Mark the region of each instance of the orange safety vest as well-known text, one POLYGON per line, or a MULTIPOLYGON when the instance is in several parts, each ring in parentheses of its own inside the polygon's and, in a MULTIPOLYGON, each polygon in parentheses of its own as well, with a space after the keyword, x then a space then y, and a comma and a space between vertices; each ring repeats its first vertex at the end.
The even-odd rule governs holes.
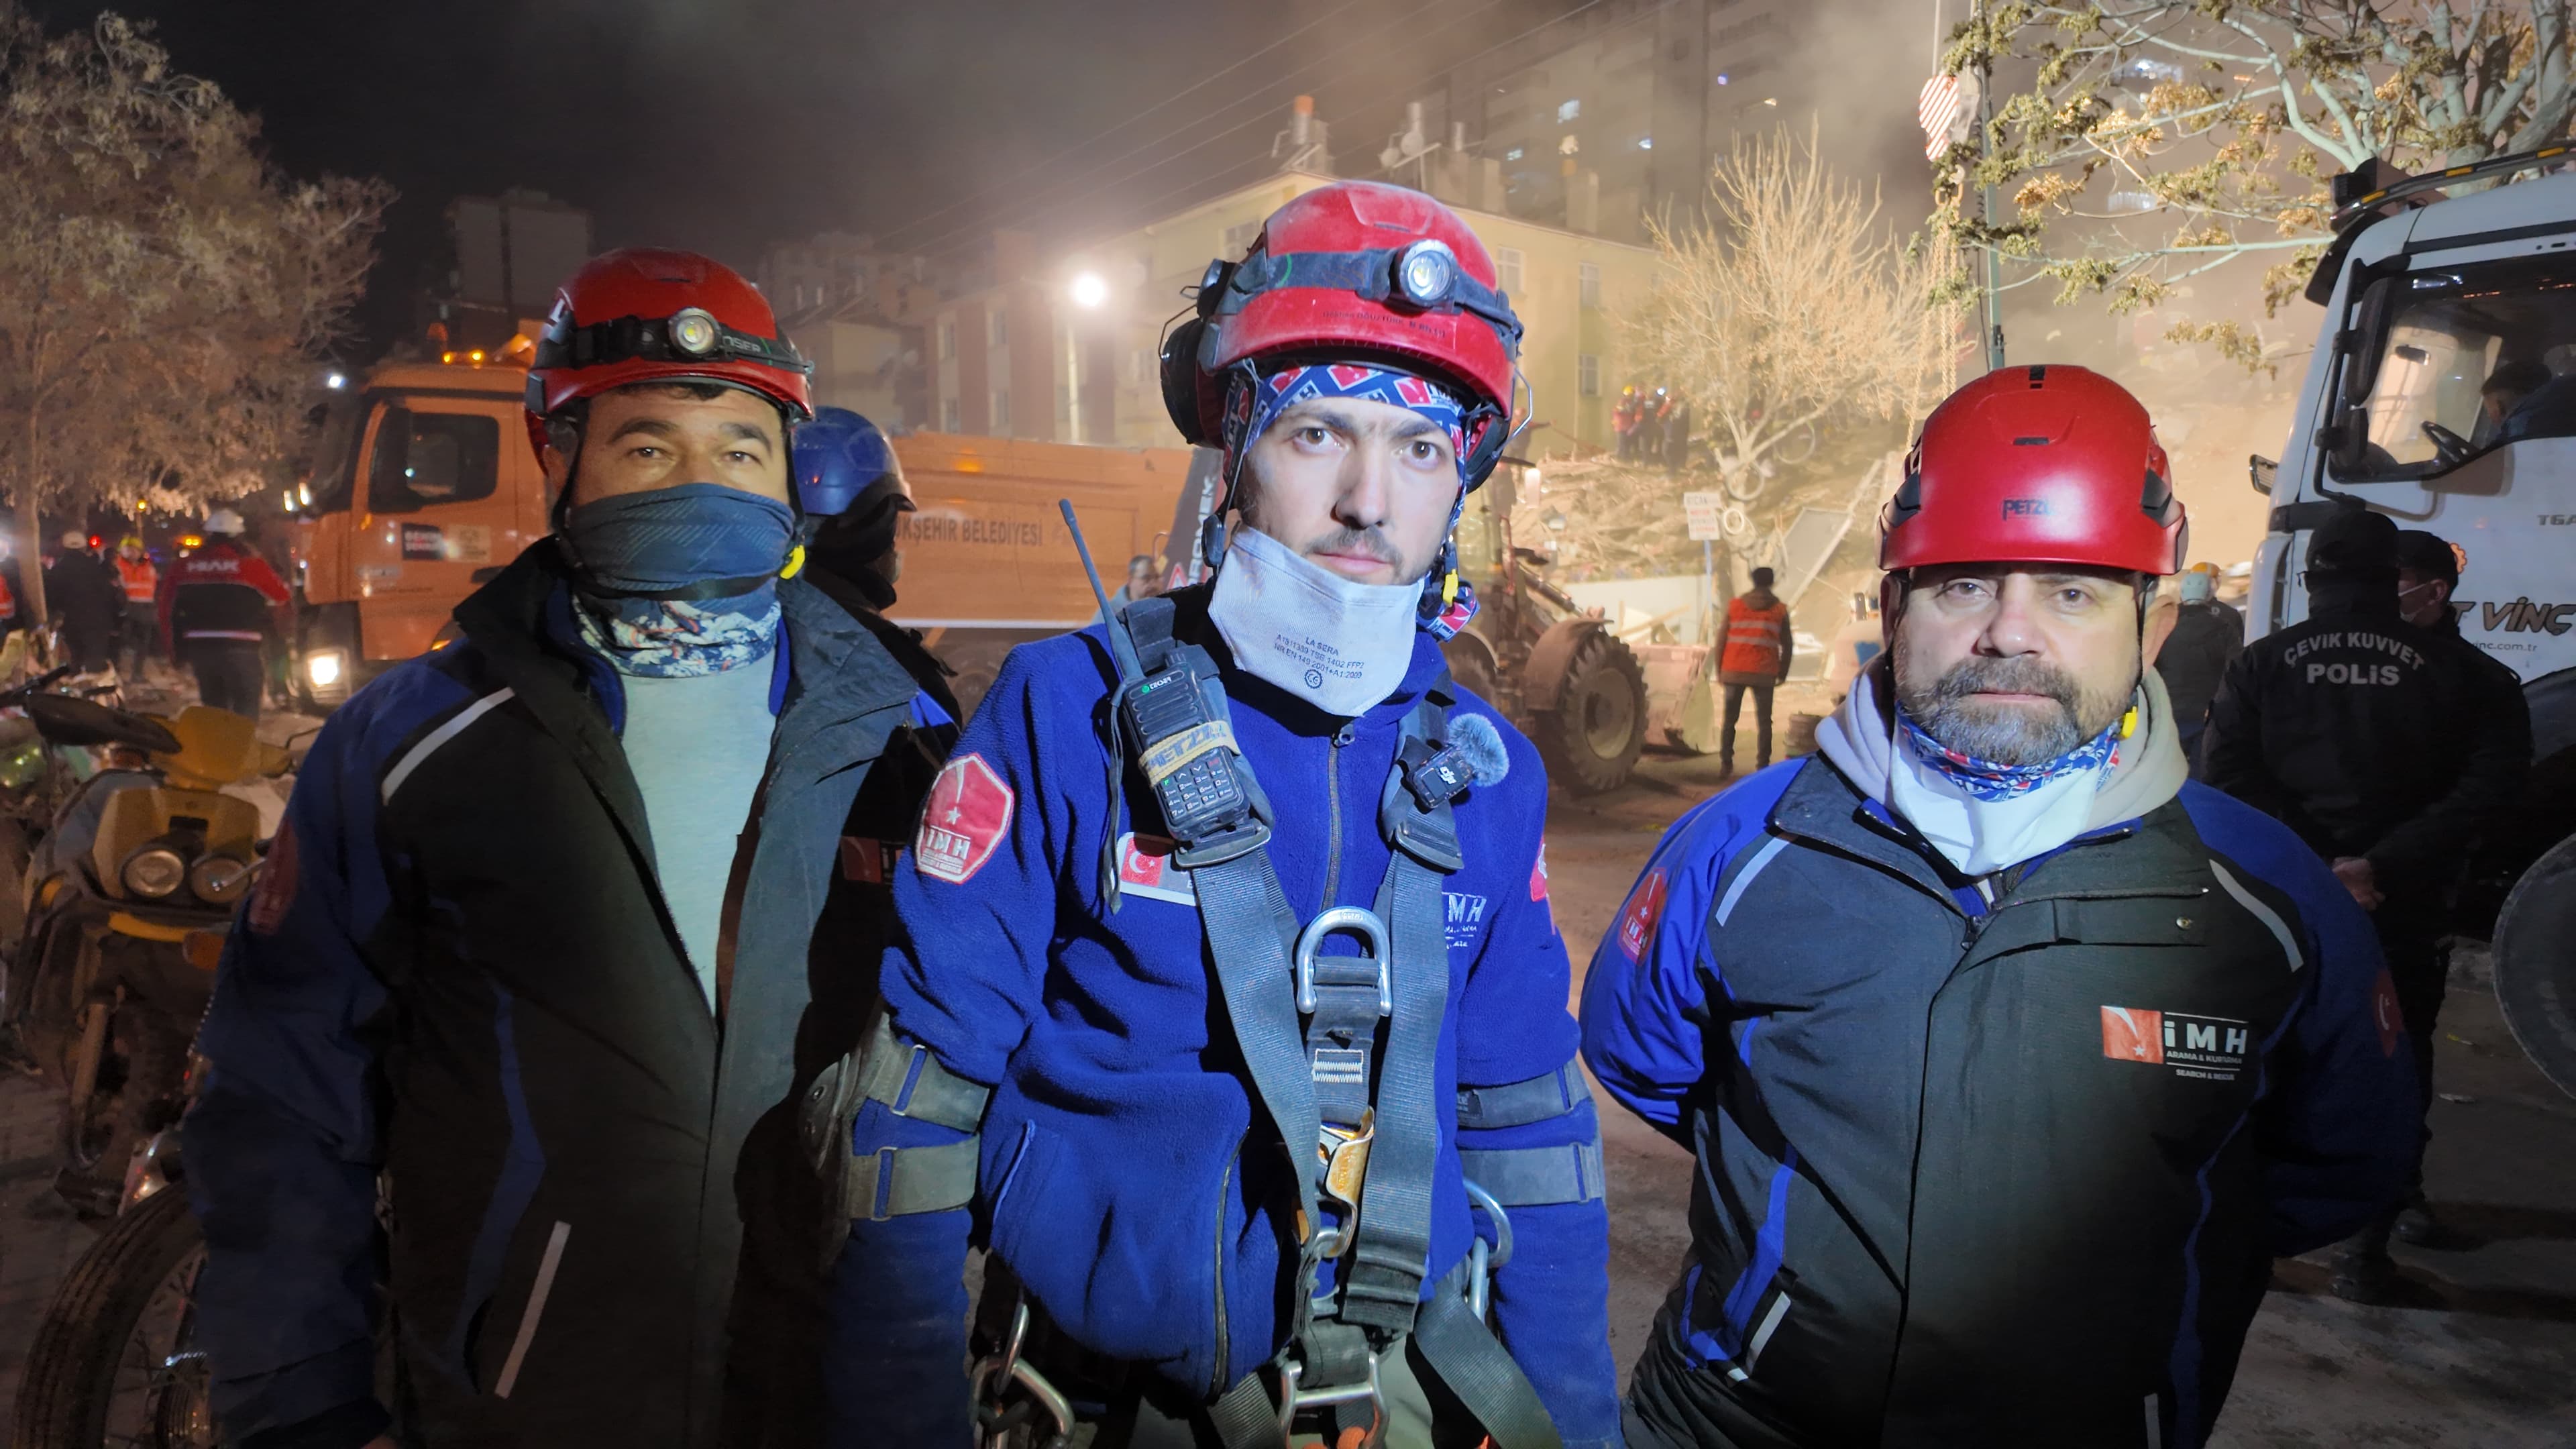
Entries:
POLYGON ((1788 610, 1775 599, 1768 607, 1757 606, 1746 596, 1738 596, 1728 604, 1726 635, 1720 663, 1722 672, 1777 676, 1782 662, 1782 643, 1788 627, 1788 610))
POLYGON ((114 556, 127 600, 131 603, 149 606, 155 602, 158 584, 157 569, 148 557, 136 560, 127 560, 121 553, 114 556))

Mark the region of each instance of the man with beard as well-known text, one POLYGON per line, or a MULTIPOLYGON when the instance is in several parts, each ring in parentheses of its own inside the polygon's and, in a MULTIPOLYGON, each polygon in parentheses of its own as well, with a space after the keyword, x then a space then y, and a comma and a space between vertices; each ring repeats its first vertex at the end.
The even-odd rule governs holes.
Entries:
MULTIPOLYGON (((2477 836, 2503 822, 2521 790, 2532 757, 2531 721, 2514 672, 2444 626, 2448 589, 2439 583, 2411 598, 2401 591, 2407 558, 2425 566, 2423 545, 2408 545, 2390 517, 2355 508, 2320 523, 2306 553, 2309 618, 2251 645, 2229 670, 2213 704, 2204 750, 2209 783, 2284 821, 2323 859, 2369 916, 2389 965, 2422 1090, 2413 1119, 2429 1108, 2435 1024, 2445 995, 2451 906, 2477 836)), ((2437 1231, 2423 1199, 2420 1154, 2430 1126, 2422 1126, 2407 1160, 2412 1178, 2405 1211, 2390 1210, 2345 1246, 2332 1287, 2339 1296, 2368 1304, 2390 1299, 2397 1275, 2386 1246, 2393 1229, 2420 1243, 2437 1231)))
POLYGON ((1756 774, 1688 814, 1667 834, 1592 962, 1583 1005, 1584 1054, 1609 1094, 1698 1155, 1691 1254, 1632 1379, 1625 1430, 1629 1446, 2039 1445, 2196 1446, 2207 1441, 2275 1257, 2331 1243, 2396 1197, 2410 1154, 2413 1072, 2369 925, 2323 864, 2278 822, 2187 779, 2164 687, 2149 668, 2175 617, 2158 584, 2181 566, 2185 517, 2145 410, 2116 384, 2078 367, 2005 368, 1964 387, 1930 416, 1881 523, 1882 600, 1890 644, 1819 733, 1820 755, 1756 774))

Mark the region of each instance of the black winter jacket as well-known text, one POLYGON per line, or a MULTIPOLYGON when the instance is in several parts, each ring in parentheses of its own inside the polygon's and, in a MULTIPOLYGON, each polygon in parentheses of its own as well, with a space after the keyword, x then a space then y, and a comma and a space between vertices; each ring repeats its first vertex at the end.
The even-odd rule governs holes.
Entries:
POLYGON ((352 1449, 392 1417, 413 1442, 458 1447, 800 1445, 816 1434, 825 1215, 797 1151, 793 1105, 805 1079, 855 1046, 870 983, 853 978, 882 952, 888 900, 845 835, 881 755, 945 747, 936 714, 872 628, 799 579, 780 585, 786 632, 774 735, 728 908, 720 1020, 712 1015, 663 905, 641 796, 618 742, 623 688, 572 630, 569 592, 550 545, 541 542, 456 610, 464 642, 397 667, 347 703, 315 742, 261 880, 231 936, 200 1045, 214 1066, 187 1123, 189 1187, 209 1244, 197 1305, 227 1443, 352 1449), (388 1251, 398 1401, 374 1400, 377 1258, 388 1251), (392 1231, 379 1235, 379 1184, 392 1231))

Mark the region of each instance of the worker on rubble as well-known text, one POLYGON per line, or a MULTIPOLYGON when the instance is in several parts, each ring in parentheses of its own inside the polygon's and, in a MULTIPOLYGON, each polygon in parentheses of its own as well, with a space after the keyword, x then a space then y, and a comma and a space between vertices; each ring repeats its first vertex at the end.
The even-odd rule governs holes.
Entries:
POLYGON ((562 287, 534 352, 526 419, 551 500, 552 530, 455 609, 456 643, 391 669, 340 707, 315 741, 264 869, 228 941, 198 1047, 213 1064, 186 1124, 187 1187, 208 1248, 195 1302, 215 1417, 228 1444, 309 1446, 806 1446, 821 1439, 826 1209, 795 1129, 794 1101, 858 1040, 891 912, 884 882, 919 800, 875 800, 881 763, 937 749, 945 708, 809 570, 799 536, 820 511, 864 501, 866 486, 791 467, 791 430, 809 417, 808 368, 750 282, 702 255, 637 248, 594 257, 562 287), (378 1326, 391 1319, 390 1378, 403 1392, 378 1399, 378 1326))
POLYGON ((120 657, 124 674, 129 681, 141 681, 147 661, 158 649, 157 599, 160 575, 157 567, 149 555, 139 534, 127 534, 121 539, 114 561, 125 602, 121 634, 120 657))
POLYGON ((204 544, 183 554, 161 580, 157 613, 159 632, 195 677, 201 703, 255 719, 259 716, 268 680, 266 652, 294 635, 294 595, 263 556, 245 542, 247 523, 237 510, 221 506, 209 511, 203 523, 204 544))
POLYGON ((1775 572, 1766 566, 1750 570, 1751 588, 1729 601, 1719 665, 1724 698, 1720 751, 1721 777, 1733 776, 1737 727, 1746 693, 1750 690, 1755 704, 1757 770, 1771 764, 1774 689, 1787 680, 1794 647, 1789 610, 1773 591, 1775 572))
POLYGON ((850 1234, 835 1355, 851 1368, 836 1443, 966 1449, 974 1422, 1031 1419, 1040 1438, 1099 1415, 1098 1448, 1379 1444, 1605 1445, 1619 1441, 1598 1123, 1574 1054, 1566 953, 1551 918, 1540 838, 1546 785, 1535 751, 1489 706, 1453 685, 1439 648, 1474 612, 1451 537, 1463 504, 1502 453, 1520 331, 1484 247, 1454 213, 1417 191, 1341 181, 1289 200, 1240 261, 1218 260, 1164 354, 1166 399, 1185 437, 1223 450, 1225 488, 1204 539, 1215 581, 1131 604, 1118 620, 1016 649, 959 741, 895 883, 903 937, 884 965, 885 1015, 831 1093, 821 1094, 850 1234), (975 1239, 989 1244, 972 1396, 960 1272, 975 1239))
POLYGON ((1641 426, 1645 417, 1646 403, 1639 387, 1633 383, 1624 387, 1611 416, 1616 445, 1616 457, 1621 463, 1636 461, 1641 451, 1641 426))
POLYGON ((2409 1155, 2413 1076, 2369 924, 2323 865, 2279 823, 2186 778, 2165 691, 2150 667, 2174 620, 2160 583, 2180 569, 2186 518, 2144 408, 2120 387, 2084 368, 2002 368, 1962 387, 1929 416, 1879 526, 1888 645, 1819 733, 1820 754, 1756 774, 1689 812, 1666 834, 1593 960, 1583 999, 1584 1056, 1608 1093, 1699 1157, 1690 1255, 1631 1380, 1625 1432, 1631 1448, 1834 1449, 1852 1445, 2204 1445, 2276 1257, 2331 1243, 2396 1197, 2409 1155))
POLYGON ((2317 526, 2306 557, 2309 617, 2250 645, 2227 673, 2212 708, 2204 759, 2208 782, 2291 826, 2368 913, 2389 967, 2420 1089, 2409 1116, 2408 1193, 2344 1246, 2331 1287, 2340 1296, 2363 1303, 2388 1302, 2397 1292, 2397 1269, 2387 1250, 2392 1231, 2422 1242, 2438 1232, 2423 1193, 2421 1154, 2429 1135, 2433 1044, 2447 977, 2449 912, 2474 840, 2512 807, 2532 757, 2531 721, 2517 676, 2455 633, 2408 623, 2400 593, 2400 530, 2388 516, 2352 507, 2317 526))

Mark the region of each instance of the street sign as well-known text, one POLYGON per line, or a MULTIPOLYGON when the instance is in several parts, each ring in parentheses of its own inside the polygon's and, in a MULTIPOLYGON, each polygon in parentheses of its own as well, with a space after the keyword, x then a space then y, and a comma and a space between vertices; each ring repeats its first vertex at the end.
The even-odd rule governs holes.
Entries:
POLYGON ((1712 541, 1724 538, 1723 518, 1725 499, 1720 491, 1691 491, 1683 495, 1689 538, 1694 541, 1712 541))

